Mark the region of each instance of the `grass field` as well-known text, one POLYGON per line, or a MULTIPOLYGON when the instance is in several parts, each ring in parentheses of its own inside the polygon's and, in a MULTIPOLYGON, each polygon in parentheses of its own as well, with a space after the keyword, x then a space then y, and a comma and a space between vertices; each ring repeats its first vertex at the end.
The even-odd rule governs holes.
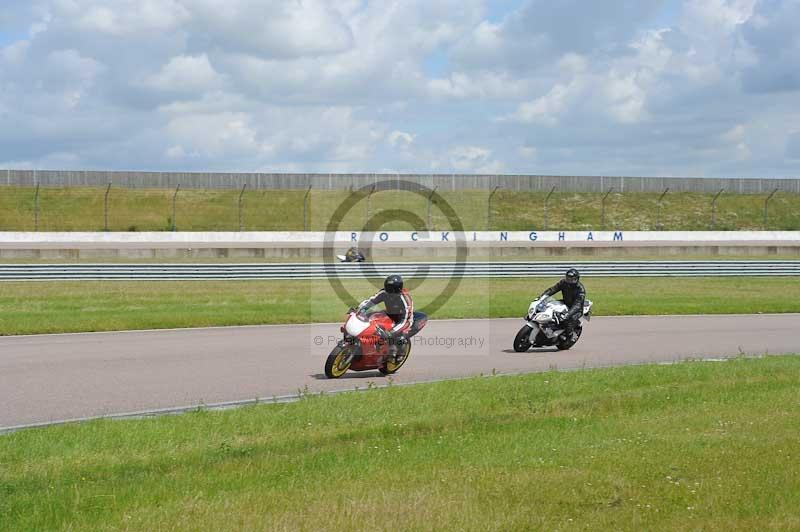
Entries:
MULTIPOLYGON (((185 231, 236 231, 240 228, 239 191, 182 189, 176 197, 174 221, 172 207, 173 189, 111 189, 108 199, 108 228, 112 231, 165 231, 175 227, 185 231)), ((28 231, 37 228, 43 231, 99 231, 105 228, 105 188, 41 188, 36 201, 34 188, 0 186, 0 231, 28 231)), ((627 230, 706 230, 711 227, 711 194, 671 193, 665 196, 659 217, 657 205, 660 194, 642 193, 612 194, 606 200, 605 228, 627 230)), ((544 229, 544 201, 547 194, 498 190, 489 205, 489 191, 442 192, 441 199, 452 207, 467 230, 495 229, 516 230, 544 229)), ((303 230, 305 191, 281 190, 245 191, 242 197, 241 227, 246 230, 303 230)), ((601 229, 602 195, 589 193, 555 193, 548 203, 548 228, 562 230, 601 229)), ((408 192, 376 192, 369 201, 363 195, 342 218, 341 228, 359 229, 382 208, 403 209, 413 212, 423 223, 428 221, 427 199, 408 192)), ((716 230, 764 230, 763 208, 766 195, 722 194, 717 202, 716 230)), ((312 191, 309 197, 307 218, 309 230, 325 230, 338 207, 353 196, 347 191, 312 191)), ((796 230, 800 228, 800 195, 778 193, 769 204, 768 230, 796 230)), ((446 229, 451 226, 439 205, 432 205, 430 222, 433 228, 446 229)), ((404 230, 410 227, 401 222, 389 222, 384 229, 404 230)))
POLYGON ((800 357, 786 356, 713 363, 691 362, 668 366, 647 366, 466 380, 310 398, 292 404, 262 405, 221 412, 202 411, 175 417, 119 421, 106 420, 23 431, 0 436, 0 530, 604 530, 797 530, 800 526, 800 401, 800 357))
MULTIPOLYGON (((68 332, 282 323, 336 322, 341 320, 349 304, 355 304, 375 291, 375 287, 367 281, 349 281, 344 284, 354 299, 342 302, 326 280, 306 281, 103 282, 66 282, 0 283, 0 331, 1 335, 68 332)), ((584 278, 589 298, 595 302, 594 315, 699 314, 800 312, 800 278, 670 278, 584 278)), ((525 312, 530 301, 556 280, 548 278, 486 280, 464 279, 447 304, 433 314, 431 318, 519 317, 525 312)), ((445 289, 446 280, 429 280, 418 286, 411 285, 416 307, 422 311, 445 289)))

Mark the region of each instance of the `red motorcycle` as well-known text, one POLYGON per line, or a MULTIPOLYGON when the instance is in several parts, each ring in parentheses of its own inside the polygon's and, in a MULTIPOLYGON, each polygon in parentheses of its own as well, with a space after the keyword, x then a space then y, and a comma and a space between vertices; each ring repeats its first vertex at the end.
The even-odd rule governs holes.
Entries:
MULTIPOLYGON (((355 371, 376 370, 385 375, 394 374, 410 357, 411 341, 402 342, 397 348, 398 352, 393 358, 389 353, 389 343, 378 334, 378 327, 388 332, 395 324, 385 312, 367 313, 351 308, 348 312, 346 321, 340 329, 344 336, 328 356, 325 365, 325 375, 329 378, 339 378, 349 370, 355 371)), ((427 323, 427 316, 421 312, 414 312, 414 321, 407 335, 409 339, 421 330, 427 323)))

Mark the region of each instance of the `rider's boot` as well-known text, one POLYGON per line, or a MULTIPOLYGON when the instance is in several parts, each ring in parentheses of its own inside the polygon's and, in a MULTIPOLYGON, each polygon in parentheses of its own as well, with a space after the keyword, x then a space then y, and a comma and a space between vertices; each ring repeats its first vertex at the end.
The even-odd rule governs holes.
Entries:
POLYGON ((564 330, 560 336, 559 334, 559 339, 561 342, 574 341, 576 336, 574 324, 570 323, 567 323, 564 330))
POLYGON ((403 350, 404 346, 407 341, 405 335, 399 335, 399 336, 390 340, 388 354, 392 361, 395 363, 399 362, 399 357, 403 350))
POLYGON ((393 339, 388 342, 387 348, 387 356, 391 361, 396 363, 398 349, 395 341, 393 339))

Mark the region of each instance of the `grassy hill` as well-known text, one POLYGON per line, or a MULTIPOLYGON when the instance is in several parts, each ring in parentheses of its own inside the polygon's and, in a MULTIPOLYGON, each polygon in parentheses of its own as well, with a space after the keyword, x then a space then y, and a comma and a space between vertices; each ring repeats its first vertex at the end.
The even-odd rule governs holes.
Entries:
MULTIPOLYGON (((368 218, 385 209, 409 210, 424 224, 428 219, 428 200, 412 193, 388 191, 354 197, 347 191, 311 191, 304 221, 304 190, 259 190, 243 192, 241 206, 241 227, 245 230, 303 230, 305 220, 309 230, 325 230, 338 207, 349 199, 358 200, 343 218, 340 229, 362 229, 368 218)), ((167 231, 174 225, 181 231, 238 231, 240 226, 239 191, 183 189, 177 195, 173 220, 173 190, 112 188, 108 196, 108 229, 112 231, 167 231)), ((0 231, 102 231, 105 227, 105 188, 40 188, 37 199, 35 188, 0 186, 0 231)), ((711 228, 711 195, 696 193, 668 193, 658 214, 658 194, 644 193, 612 194, 606 200, 605 228, 628 230, 706 230, 711 228)), ((498 190, 489 205, 489 191, 443 192, 440 198, 454 209, 465 229, 472 230, 498 229, 509 230, 545 229, 544 204, 546 194, 498 190)), ((590 193, 554 193, 549 201, 547 228, 563 230, 602 229, 602 195, 590 193)), ((764 195, 722 194, 717 200, 716 230, 764 230, 764 195)), ((768 230, 800 230, 800 196, 779 193, 770 201, 768 230)), ((432 228, 451 228, 438 204, 430 209, 432 228)), ((406 222, 389 222, 384 229, 404 230, 410 228, 406 222)))

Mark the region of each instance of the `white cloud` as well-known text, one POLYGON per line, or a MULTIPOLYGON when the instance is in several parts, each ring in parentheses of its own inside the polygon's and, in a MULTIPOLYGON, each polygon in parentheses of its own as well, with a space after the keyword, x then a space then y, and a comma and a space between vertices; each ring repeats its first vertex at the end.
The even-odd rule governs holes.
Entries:
POLYGON ((159 90, 176 91, 201 91, 219 88, 223 82, 221 77, 212 66, 206 54, 202 54, 198 56, 188 56, 182 55, 174 57, 156 73, 152 75, 145 81, 145 85, 159 90))
POLYGON ((321 0, 288 1, 276 0, 256 2, 252 0, 181 0, 185 7, 197 21, 198 25, 206 30, 208 38, 214 43, 222 44, 230 51, 256 54, 263 57, 282 58, 336 54, 350 49, 353 44, 352 32, 340 13, 328 3, 321 0))
POLYGON ((498 100, 523 97, 530 89, 529 83, 525 80, 519 80, 503 72, 480 71, 467 73, 463 72, 454 72, 447 78, 430 79, 427 83, 427 91, 434 99, 474 99, 478 98, 498 100))
POLYGON ((722 140, 727 143, 735 144, 739 143, 743 141, 745 137, 746 127, 742 124, 738 124, 720 136, 722 140))
POLYGON ((0 57, 3 63, 19 65, 25 58, 30 47, 30 42, 26 40, 22 40, 11 43, 7 46, 0 49, 0 57))
POLYGON ((800 90, 800 35, 797 22, 800 17, 800 2, 793 0, 780 1, 772 0, 765 0, 755 4, 753 17, 743 22, 737 34, 742 40, 745 62, 743 76, 743 83, 746 90, 756 93, 770 93, 800 90))
POLYGON ((536 123, 544 125, 553 126, 558 123, 559 116, 567 110, 570 102, 579 96, 583 89, 582 84, 579 80, 574 80, 567 85, 557 84, 546 94, 534 100, 520 104, 518 112, 510 118, 527 123, 536 123))
POLYGON ((488 148, 477 146, 457 146, 450 149, 447 155, 449 166, 458 171, 469 173, 496 173, 504 165, 491 159, 492 151, 488 148))
POLYGON ((635 123, 641 121, 645 115, 646 90, 637 82, 636 72, 630 72, 623 75, 612 72, 607 78, 601 88, 605 102, 608 107, 608 111, 618 123, 635 123))
POLYGON ((70 0, 52 2, 51 9, 54 17, 69 20, 78 30, 103 33, 115 37, 141 36, 149 32, 172 31, 191 17, 189 12, 178 0, 116 0, 112 6, 102 0, 70 0))
POLYGON ((396 130, 391 132, 388 136, 387 140, 391 146, 401 149, 407 149, 414 143, 415 135, 405 132, 396 130))

